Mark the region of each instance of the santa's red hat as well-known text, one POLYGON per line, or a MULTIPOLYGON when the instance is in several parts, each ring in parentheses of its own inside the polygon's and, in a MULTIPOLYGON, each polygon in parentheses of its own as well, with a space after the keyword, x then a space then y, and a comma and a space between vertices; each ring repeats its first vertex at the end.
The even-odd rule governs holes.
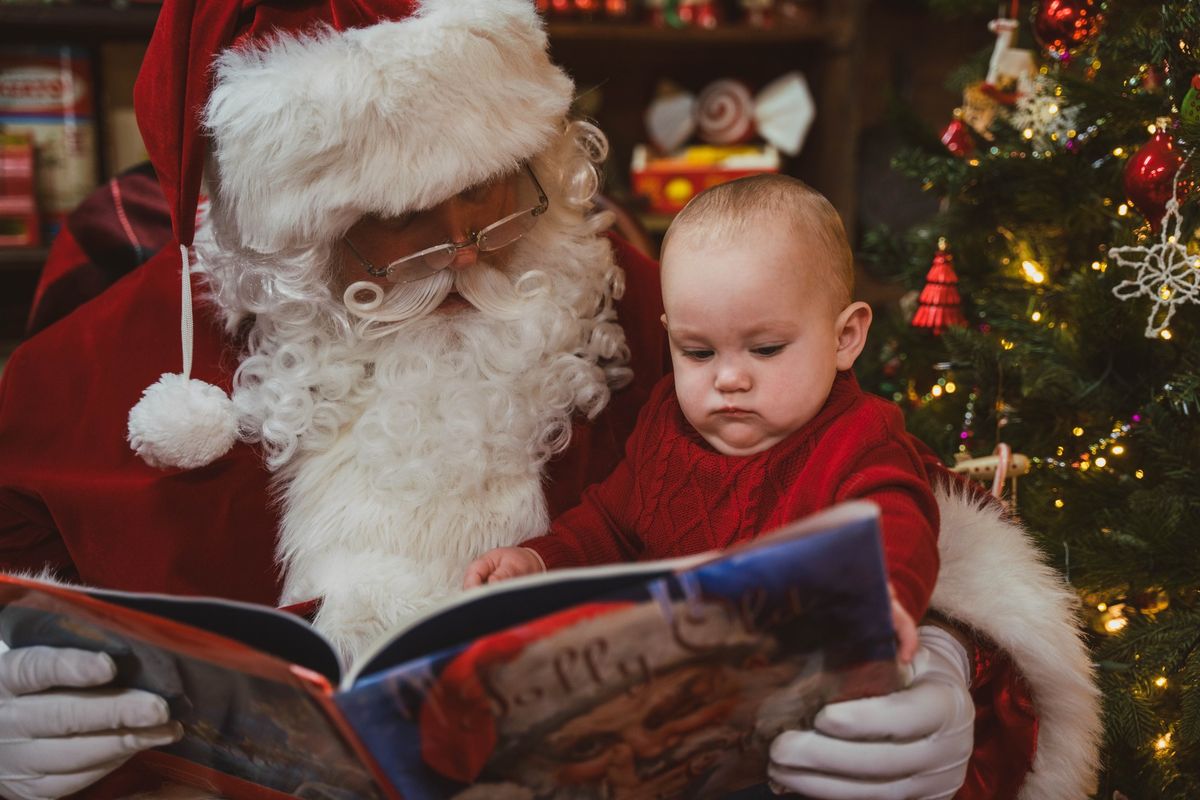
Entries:
POLYGON ((183 269, 183 373, 165 376, 148 390, 130 416, 129 441, 144 459, 155 465, 191 467, 210 462, 232 446, 236 431, 232 405, 219 389, 190 379, 190 294, 187 247, 192 243, 202 176, 208 168, 211 191, 231 234, 245 247, 265 253, 337 239, 363 214, 397 215, 435 205, 468 186, 515 166, 544 149, 560 129, 574 91, 570 79, 549 61, 543 24, 528 0, 165 0, 134 93, 139 126, 169 203, 183 269))

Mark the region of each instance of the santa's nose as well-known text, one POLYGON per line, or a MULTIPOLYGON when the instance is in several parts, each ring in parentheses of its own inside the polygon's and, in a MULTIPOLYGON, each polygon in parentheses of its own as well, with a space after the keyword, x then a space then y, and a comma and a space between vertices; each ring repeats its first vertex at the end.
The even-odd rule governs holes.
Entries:
POLYGON ((457 250, 449 267, 450 269, 462 271, 473 266, 479 261, 479 251, 477 245, 473 243, 461 248, 457 250))

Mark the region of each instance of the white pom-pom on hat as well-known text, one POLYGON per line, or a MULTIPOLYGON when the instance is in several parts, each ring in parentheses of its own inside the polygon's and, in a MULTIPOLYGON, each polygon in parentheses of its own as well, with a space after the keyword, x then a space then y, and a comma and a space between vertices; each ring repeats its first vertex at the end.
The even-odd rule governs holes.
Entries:
POLYGON ((190 273, 187 246, 181 245, 182 281, 181 325, 183 368, 182 373, 166 373, 144 391, 140 400, 130 411, 127 429, 128 443, 139 456, 152 467, 189 469, 207 465, 229 451, 237 437, 237 418, 231 398, 217 386, 190 377, 193 339, 190 273))
POLYGON ((166 373, 144 391, 142 397, 130 412, 128 422, 128 441, 136 453, 152 467, 194 468, 210 463, 228 451, 236 440, 237 422, 232 401, 228 395, 216 386, 181 374, 166 373))

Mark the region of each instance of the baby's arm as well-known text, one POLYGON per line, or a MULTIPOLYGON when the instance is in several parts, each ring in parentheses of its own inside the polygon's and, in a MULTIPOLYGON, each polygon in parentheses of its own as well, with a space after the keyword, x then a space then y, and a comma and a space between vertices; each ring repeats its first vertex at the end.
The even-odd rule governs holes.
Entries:
POLYGON ((546 571, 546 567, 538 553, 530 548, 520 547, 501 547, 489 551, 468 566, 464 580, 463 588, 469 588, 520 576, 546 571))

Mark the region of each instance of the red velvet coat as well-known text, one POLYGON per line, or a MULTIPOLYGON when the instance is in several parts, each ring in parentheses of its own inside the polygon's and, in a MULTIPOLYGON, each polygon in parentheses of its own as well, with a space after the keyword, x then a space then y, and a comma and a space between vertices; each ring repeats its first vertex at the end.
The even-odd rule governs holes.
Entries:
POLYGON ((686 421, 669 375, 656 386, 626 446, 626 457, 606 480, 585 490, 581 504, 554 520, 550 534, 522 543, 537 551, 549 568, 674 557, 725 548, 845 500, 870 499, 880 505, 885 562, 899 601, 916 621, 925 614, 937 575, 938 510, 923 463, 906 432, 897 406, 863 392, 851 372, 840 372, 822 409, 807 424, 767 450, 745 457, 729 457, 714 450, 686 421))
MULTIPOLYGON (((55 568, 65 578, 117 589, 209 595, 274 604, 281 584, 272 558, 278 517, 269 499, 269 476, 256 449, 240 443, 216 462, 196 470, 158 470, 145 465, 126 445, 126 416, 144 388, 180 364, 178 253, 171 247, 19 347, 8 363, 0 387, 0 570, 55 568)), ((576 505, 583 488, 606 477, 620 459, 622 447, 652 386, 667 369, 656 266, 618 242, 618 257, 627 272, 627 295, 618 308, 633 356, 634 384, 620 391, 596 422, 576 424, 570 450, 550 466, 546 487, 552 515, 576 505)), ((1004 654, 980 640, 972 689, 977 705, 976 752, 960 800, 1013 797, 1029 767, 1036 742, 1036 725, 1026 685, 1004 654)), ((200 308, 196 320, 193 376, 228 389, 241 344, 224 336, 211 310, 200 308)))

